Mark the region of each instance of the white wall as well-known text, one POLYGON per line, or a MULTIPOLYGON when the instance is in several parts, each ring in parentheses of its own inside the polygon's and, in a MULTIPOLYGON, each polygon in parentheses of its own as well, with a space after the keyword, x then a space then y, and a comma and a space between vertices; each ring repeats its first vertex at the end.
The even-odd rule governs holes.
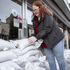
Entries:
POLYGON ((31 15, 32 17, 32 12, 29 10, 27 10, 26 19, 27 19, 27 23, 32 25, 31 19, 32 21, 31 15))

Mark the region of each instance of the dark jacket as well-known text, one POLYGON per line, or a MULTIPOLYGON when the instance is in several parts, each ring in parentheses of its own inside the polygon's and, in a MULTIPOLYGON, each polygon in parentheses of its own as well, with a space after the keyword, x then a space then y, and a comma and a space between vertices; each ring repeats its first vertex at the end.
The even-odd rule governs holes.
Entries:
MULTIPOLYGON (((38 34, 35 35, 37 39, 43 39, 45 44, 49 47, 47 48, 52 48, 56 45, 62 40, 64 36, 62 32, 56 24, 54 18, 53 20, 53 16, 49 16, 46 14, 43 21, 41 19, 38 23, 38 34)), ((33 22, 33 26, 35 31, 36 22, 36 18, 34 16, 33 22)))

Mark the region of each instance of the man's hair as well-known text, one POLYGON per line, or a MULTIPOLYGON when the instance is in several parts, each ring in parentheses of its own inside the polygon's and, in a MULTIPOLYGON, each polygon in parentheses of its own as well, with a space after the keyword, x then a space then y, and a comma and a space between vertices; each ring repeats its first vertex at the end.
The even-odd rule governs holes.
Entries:
POLYGON ((52 12, 46 4, 41 0, 37 0, 33 2, 32 5, 33 6, 34 5, 39 7, 40 11, 40 14, 43 18, 45 14, 46 14, 50 16, 54 15, 53 14, 52 12))

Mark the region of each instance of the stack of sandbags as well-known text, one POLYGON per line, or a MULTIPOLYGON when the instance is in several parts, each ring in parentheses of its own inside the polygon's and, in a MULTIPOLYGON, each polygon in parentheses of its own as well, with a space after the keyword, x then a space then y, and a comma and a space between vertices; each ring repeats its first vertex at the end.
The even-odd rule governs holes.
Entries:
POLYGON ((26 69, 30 70, 34 69, 35 70, 49 70, 49 66, 47 61, 45 60, 43 59, 45 59, 44 56, 42 56, 39 58, 33 55, 32 57, 32 55, 27 58, 26 56, 26 58, 23 56, 22 56, 17 59, 12 60, 22 68, 25 70, 28 70, 26 69), (42 59, 44 60, 41 60, 42 59))
MULTIPOLYGON (((40 68, 44 68, 42 69, 46 70, 46 68, 49 69, 48 65, 49 66, 47 62, 46 59, 46 57, 42 55, 41 51, 37 50, 38 49, 34 47, 36 46, 30 46, 22 50, 21 51, 21 55, 19 52, 19 56, 17 59, 13 59, 13 61, 25 70, 26 70, 26 68, 27 66, 30 67, 30 65, 28 66, 28 62, 29 63, 32 65, 33 65, 34 68, 36 68, 35 65, 36 67, 36 63, 37 65, 38 63, 37 68, 39 68, 38 70, 42 70, 40 68), (47 63, 47 65, 45 64, 47 63)), ((15 51, 13 52, 18 53, 17 51, 15 51)), ((32 69, 31 68, 31 70, 32 70, 32 69)), ((17 55, 18 55, 18 54, 17 54, 17 55)))
POLYGON ((4 47, 4 49, 3 47, 1 52, 0 50, 0 70, 28 70, 26 69, 31 70, 49 70, 49 66, 46 60, 46 59, 45 55, 44 57, 40 50, 37 49, 40 45, 42 42, 40 41, 36 43, 34 44, 36 45, 30 45, 28 41, 28 39, 21 39, 23 40, 19 40, 13 41, 12 40, 8 43, 12 43, 14 45, 12 47, 14 48, 9 48, 12 46, 7 47, 7 43, 4 47), (5 49, 6 48, 8 49, 5 49))
MULTIPOLYGON (((10 50, 6 50, 8 51, 0 51, 0 70, 23 70, 17 63, 13 62, 13 59, 17 59, 18 57, 15 53, 10 50)), ((11 50, 15 50, 17 49, 13 49, 11 50)), ((19 52, 19 51, 18 50, 18 52, 19 52)))
MULTIPOLYGON (((41 45, 42 42, 42 40, 39 40, 38 42, 35 43, 35 45, 32 45, 32 46, 29 45, 29 46, 27 46, 26 47, 23 45, 23 41, 19 40, 19 43, 21 43, 21 44, 19 44, 19 48, 22 50, 22 55, 17 59, 14 60, 17 64, 19 64, 21 67, 25 67, 25 70, 26 70, 26 67, 28 66, 28 63, 31 63, 31 65, 33 65, 34 68, 37 68, 36 70, 38 69, 38 70, 41 70, 42 68, 45 70, 46 70, 47 67, 49 69, 48 65, 49 66, 46 60, 46 57, 44 59, 43 55, 40 50, 37 49, 41 45), (39 64, 36 66, 36 64, 39 64), (36 66, 36 67, 34 67, 34 66, 36 66), (46 63, 47 63, 47 66, 46 63), (21 60, 23 60, 21 61, 21 60), (24 64, 24 63, 26 63, 24 64), (21 42, 20 41, 21 41, 21 42), (24 46, 24 47, 23 46, 24 46), (35 64, 35 65, 34 64, 35 64)), ((28 42, 27 43, 28 43, 28 42)), ((30 67, 30 66, 29 66, 30 67)))

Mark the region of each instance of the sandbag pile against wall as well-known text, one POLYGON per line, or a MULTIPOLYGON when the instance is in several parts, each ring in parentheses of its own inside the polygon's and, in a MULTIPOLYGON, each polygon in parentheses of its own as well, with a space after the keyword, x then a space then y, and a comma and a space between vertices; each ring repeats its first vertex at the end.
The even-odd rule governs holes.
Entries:
POLYGON ((21 39, 23 40, 18 40, 14 41, 10 40, 12 41, 8 42, 8 45, 6 42, 8 41, 0 40, 2 41, 3 45, 3 48, 1 48, 0 55, 0 70, 49 70, 49 66, 46 60, 46 57, 42 55, 41 51, 37 49, 40 45, 41 43, 40 42, 35 44, 36 45, 31 45, 29 44, 27 39, 21 39), (12 46, 14 48, 9 48, 12 46), (12 44, 11 46, 10 44, 10 42, 12 44), (4 45, 5 42, 6 44, 4 45), (9 44, 10 46, 8 47, 9 44), (4 43, 3 42, 4 41, 4 43))

